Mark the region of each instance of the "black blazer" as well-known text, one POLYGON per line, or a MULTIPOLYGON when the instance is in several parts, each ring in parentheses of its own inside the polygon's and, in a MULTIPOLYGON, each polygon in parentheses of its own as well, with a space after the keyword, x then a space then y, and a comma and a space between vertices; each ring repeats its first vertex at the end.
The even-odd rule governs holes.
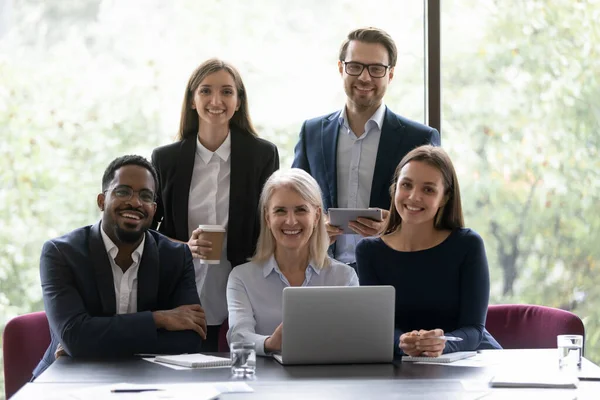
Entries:
MULTIPOLYGON (((424 144, 440 145, 440 133, 435 129, 405 118, 392 112, 386 107, 373 177, 369 206, 389 210, 391 203, 391 197, 389 191, 395 170, 402 158, 413 149, 424 144)), ((299 141, 296 146, 292 167, 304 169, 316 179, 322 191, 324 206, 327 211, 330 207, 337 208, 337 150, 339 131, 339 117, 342 111, 338 111, 331 114, 305 121, 301 129, 299 141)))
MULTIPOLYGON (((227 233, 227 257, 233 267, 246 262, 254 253, 260 228, 260 214, 258 204, 262 189, 269 176, 279 168, 279 155, 275 145, 267 141, 232 128, 231 133, 231 163, 228 232, 227 233)), ((189 193, 194 165, 196 146, 196 135, 177 142, 155 149, 152 154, 152 162, 157 171, 159 179, 159 189, 157 199, 157 209, 152 227, 169 237, 186 242, 189 240, 188 229, 188 209, 189 193)))
POLYGON ((167 353, 174 354, 199 352, 203 340, 195 331, 175 331, 157 330, 151 311, 172 309, 185 304, 200 304, 195 282, 195 277, 191 254, 187 246, 172 241, 155 231, 146 231, 144 249, 138 272, 138 313, 117 315, 113 275, 109 259, 100 232, 100 222, 94 225, 77 229, 61 237, 47 241, 43 246, 40 262, 40 275, 46 314, 50 325, 51 343, 44 356, 34 371, 34 378, 42 373, 55 359, 54 354, 59 343, 71 357, 106 357, 129 356, 139 353, 167 353))

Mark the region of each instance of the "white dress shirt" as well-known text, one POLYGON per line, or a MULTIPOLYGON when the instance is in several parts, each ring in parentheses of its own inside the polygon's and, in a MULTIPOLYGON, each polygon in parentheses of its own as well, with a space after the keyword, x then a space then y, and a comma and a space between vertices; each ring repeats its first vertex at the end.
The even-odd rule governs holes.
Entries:
POLYGON ((101 234, 109 259, 113 273, 114 287, 116 299, 116 313, 119 314, 137 313, 137 295, 138 273, 140 262, 143 252, 145 241, 145 233, 140 244, 134 251, 131 256, 133 261, 132 265, 125 272, 117 265, 115 259, 118 254, 119 249, 101 227, 101 234))
MULTIPOLYGON (((264 356, 264 342, 274 331, 283 320, 282 309, 283 288, 290 286, 288 281, 279 268, 273 255, 269 260, 262 264, 251 262, 237 266, 230 274, 227 286, 227 299, 229 307, 229 330, 227 334, 227 339, 229 343, 240 341, 255 343, 256 353, 264 356)), ((356 273, 351 267, 331 259, 331 264, 327 267, 320 269, 309 264, 305 272, 305 279, 302 286, 359 286, 359 281, 356 273)))
MULTIPOLYGON (((226 139, 217 150, 213 152, 204 147, 197 138, 195 159, 189 194, 188 209, 188 226, 189 236, 200 224, 221 225, 227 230, 229 211, 230 180, 231 164, 230 158, 231 148, 231 134, 229 133, 226 139)), ((195 257, 193 261, 195 270, 196 284, 201 303, 206 313, 206 320, 208 325, 220 325, 227 317, 227 310, 226 291, 227 279, 232 268, 230 263, 227 259, 227 238, 225 238, 222 251, 220 264, 203 264, 195 257)))
MULTIPOLYGON (((337 192, 338 208, 369 208, 371 190, 377 155, 385 113, 385 106, 383 102, 364 126, 364 132, 359 138, 350 128, 347 118, 346 108, 344 107, 339 118, 339 132, 337 152, 337 192)), ((335 259, 345 263, 355 263, 355 247, 362 236, 355 234, 353 235, 341 235, 337 237, 335 259)))

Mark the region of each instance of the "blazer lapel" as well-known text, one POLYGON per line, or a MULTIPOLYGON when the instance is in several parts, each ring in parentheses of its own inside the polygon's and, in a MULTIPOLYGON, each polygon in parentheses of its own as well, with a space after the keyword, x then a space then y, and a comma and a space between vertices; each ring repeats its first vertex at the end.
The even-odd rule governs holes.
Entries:
POLYGON ((188 224, 188 209, 189 193, 194 166, 196 147, 196 136, 184 139, 181 143, 181 150, 174 175, 173 200, 174 207, 173 211, 175 224, 176 237, 189 239, 188 224))
POLYGON ((402 126, 395 115, 386 107, 385 115, 379 144, 377 153, 370 198, 370 207, 378 207, 383 193, 388 194, 390 185, 393 183, 388 180, 397 166, 398 152, 404 139, 402 132, 402 126))
POLYGON ((248 141, 248 136, 232 127, 231 132, 230 176, 229 213, 227 232, 228 243, 233 245, 228 246, 228 256, 232 254, 229 249, 234 247, 231 240, 237 237, 242 237, 234 232, 242 224, 238 221, 241 209, 234 199, 242 199, 248 194, 244 192, 248 186, 245 182, 250 178, 250 174, 253 170, 247 166, 251 165, 249 159, 252 155, 250 151, 252 145, 248 141))
POLYGON ((112 270, 106 249, 100 233, 101 225, 101 221, 92 226, 90 233, 89 246, 90 256, 96 279, 98 291, 102 306, 102 311, 103 315, 114 315, 116 312, 116 303, 114 285, 114 280, 112 270))
POLYGON ((322 125, 321 139, 322 143, 322 160, 324 167, 330 199, 330 207, 336 208, 338 207, 337 198, 337 150, 339 131, 339 116, 342 111, 338 111, 330 116, 329 118, 323 120, 322 125))
POLYGON ((156 310, 157 306, 159 282, 159 256, 157 244, 153 236, 149 232, 145 232, 145 242, 142 256, 138 272, 137 283, 138 281, 137 289, 138 311, 156 310))

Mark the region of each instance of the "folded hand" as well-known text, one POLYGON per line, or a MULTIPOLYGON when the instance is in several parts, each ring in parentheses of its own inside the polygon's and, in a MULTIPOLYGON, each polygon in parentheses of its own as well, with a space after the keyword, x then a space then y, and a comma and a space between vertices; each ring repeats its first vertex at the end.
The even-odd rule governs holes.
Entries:
POLYGON ((152 312, 157 327, 171 331, 193 330, 197 333, 204 339, 206 339, 206 335, 207 327, 204 310, 200 305, 196 304, 184 305, 171 310, 164 310, 152 312))

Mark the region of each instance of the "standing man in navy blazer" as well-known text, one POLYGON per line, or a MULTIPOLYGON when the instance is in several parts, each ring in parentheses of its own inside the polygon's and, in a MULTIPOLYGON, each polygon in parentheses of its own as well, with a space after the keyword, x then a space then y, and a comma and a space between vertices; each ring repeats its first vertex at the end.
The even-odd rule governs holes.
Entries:
MULTIPOLYGON (((440 145, 440 136, 437 130, 395 114, 386 107, 382 101, 388 85, 392 81, 397 58, 397 50, 393 40, 385 31, 375 28, 363 28, 350 32, 340 48, 338 66, 347 97, 345 108, 331 114, 305 121, 301 129, 299 141, 295 148, 293 167, 302 168, 314 176, 321 187, 325 208, 360 208, 375 207, 383 209, 383 213, 386 218, 390 204, 390 187, 395 169, 402 158, 412 149, 425 144, 440 145)), ((377 234, 382 228, 382 223, 362 218, 350 225, 357 235, 341 235, 341 230, 328 224, 328 231, 336 259, 355 267, 354 249, 360 238, 377 234)))
POLYGON ((125 156, 116 159, 107 167, 102 180, 102 193, 97 196, 97 203, 102 212, 102 219, 98 224, 77 229, 63 236, 46 242, 43 246, 40 263, 41 280, 45 309, 51 331, 51 344, 33 374, 36 378, 57 358, 63 355, 74 357, 108 357, 129 356, 139 353, 194 353, 200 350, 202 339, 206 337, 206 320, 197 294, 191 253, 187 245, 173 242, 159 233, 148 230, 156 210, 157 175, 152 165, 141 156, 125 156))

